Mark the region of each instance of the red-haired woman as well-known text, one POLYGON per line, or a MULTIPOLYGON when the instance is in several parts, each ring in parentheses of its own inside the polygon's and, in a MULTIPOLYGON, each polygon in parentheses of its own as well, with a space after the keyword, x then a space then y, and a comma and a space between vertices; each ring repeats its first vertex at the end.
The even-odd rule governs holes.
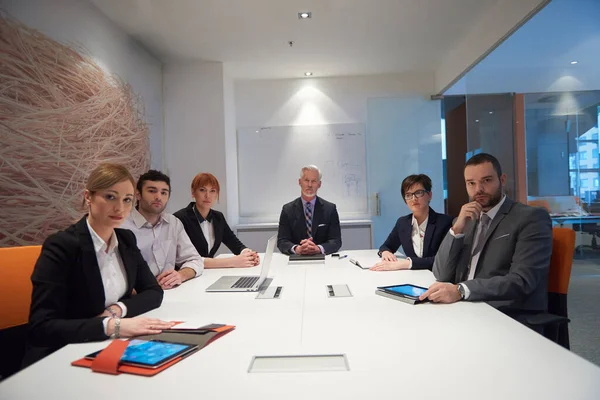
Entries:
POLYGON ((175 216, 181 220, 187 233, 198 252, 204 259, 204 268, 250 267, 258 265, 260 261, 258 254, 244 245, 236 236, 230 228, 224 216, 221 212, 212 209, 212 205, 219 198, 220 186, 216 177, 209 173, 199 173, 193 180, 191 186, 191 194, 195 201, 191 202, 188 206, 174 213, 175 216), (236 256, 228 258, 213 258, 222 243, 225 244, 236 256))

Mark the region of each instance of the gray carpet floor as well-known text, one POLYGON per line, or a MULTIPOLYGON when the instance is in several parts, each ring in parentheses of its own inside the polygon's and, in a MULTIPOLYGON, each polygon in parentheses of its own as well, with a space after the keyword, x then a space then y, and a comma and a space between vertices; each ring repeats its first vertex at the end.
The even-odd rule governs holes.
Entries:
POLYGON ((570 331, 571 351, 600 366, 600 251, 595 254, 586 254, 585 260, 574 260, 568 296, 568 310, 571 321, 569 331, 570 331))

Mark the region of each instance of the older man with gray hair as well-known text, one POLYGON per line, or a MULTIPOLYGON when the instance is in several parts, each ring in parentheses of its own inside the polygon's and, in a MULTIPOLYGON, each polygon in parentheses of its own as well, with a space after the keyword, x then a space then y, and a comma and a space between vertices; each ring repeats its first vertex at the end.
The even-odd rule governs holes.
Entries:
POLYGON ((285 254, 310 255, 315 254, 330 254, 339 250, 342 244, 339 218, 335 204, 329 202, 317 196, 317 192, 321 185, 322 173, 316 165, 307 165, 301 169, 300 177, 298 182, 301 189, 301 196, 293 201, 284 205, 280 215, 278 231, 278 249, 285 254))

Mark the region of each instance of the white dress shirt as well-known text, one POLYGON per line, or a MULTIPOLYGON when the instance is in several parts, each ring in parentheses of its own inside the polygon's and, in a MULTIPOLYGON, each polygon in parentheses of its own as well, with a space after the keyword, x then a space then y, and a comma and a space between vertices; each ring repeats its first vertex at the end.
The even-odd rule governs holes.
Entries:
POLYGON ((147 262, 152 273, 156 276, 165 271, 173 270, 177 264, 184 268, 190 268, 195 271, 195 276, 201 275, 204 268, 204 261, 195 248, 184 229, 182 222, 170 213, 162 213, 160 219, 153 227, 138 210, 133 208, 129 216, 120 227, 131 230, 135 235, 137 240, 137 245, 143 257, 147 262))
MULTIPOLYGON (((118 301, 126 292, 127 288, 127 277, 123 263, 118 250, 118 240, 115 232, 113 231, 107 251, 107 244, 93 229, 86 218, 87 224, 92 240, 104 288, 105 298, 105 308, 115 304, 121 308, 122 312, 121 317, 125 317, 127 313, 127 308, 123 303, 118 301)), ((107 336, 107 326, 109 318, 104 318, 103 323, 104 331, 107 336)))
MULTIPOLYGON (((428 217, 419 225, 416 219, 413 214, 412 219, 412 226, 411 237, 415 254, 420 258, 424 257, 423 256, 423 252, 424 238, 428 222, 428 217)), ((409 257, 406 258, 410 261, 409 268, 410 270, 412 267, 412 259, 409 257)))
MULTIPOLYGON (((467 280, 472 280, 474 277, 481 252, 471 256, 471 265, 469 273, 467 280)), ((507 195, 504 195, 501 201, 495 206, 486 213, 490 219, 490 226, 502 205, 505 201, 507 195)), ((472 252, 477 246, 477 242, 479 234, 481 230, 481 224, 477 224, 477 228, 474 236, 474 240, 472 246, 472 252)), ((455 234, 451 227, 450 232, 453 237, 458 239, 464 237, 464 234, 455 234)), ((470 296, 470 291, 466 285, 462 285, 465 291, 465 300, 470 296)), ((481 216, 485 213, 481 212, 479 221, 481 220, 481 216)))
POLYGON ((206 220, 203 221, 199 223, 199 224, 204 236, 206 241, 208 245, 208 251, 210 252, 212 249, 214 245, 215 240, 214 227, 213 223, 206 220))

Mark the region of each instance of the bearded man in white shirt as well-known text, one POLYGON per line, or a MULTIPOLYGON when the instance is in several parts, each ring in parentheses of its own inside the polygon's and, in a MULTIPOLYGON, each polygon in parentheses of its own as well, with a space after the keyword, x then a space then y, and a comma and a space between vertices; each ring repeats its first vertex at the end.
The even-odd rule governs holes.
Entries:
POLYGON ((138 204, 132 211, 121 227, 130 230, 135 234, 140 251, 160 285, 164 289, 170 289, 178 286, 188 280, 200 275, 204 268, 204 261, 191 242, 180 220, 171 214, 164 211, 168 202, 171 190, 169 177, 158 170, 149 170, 140 177, 136 186, 136 197, 138 204))

